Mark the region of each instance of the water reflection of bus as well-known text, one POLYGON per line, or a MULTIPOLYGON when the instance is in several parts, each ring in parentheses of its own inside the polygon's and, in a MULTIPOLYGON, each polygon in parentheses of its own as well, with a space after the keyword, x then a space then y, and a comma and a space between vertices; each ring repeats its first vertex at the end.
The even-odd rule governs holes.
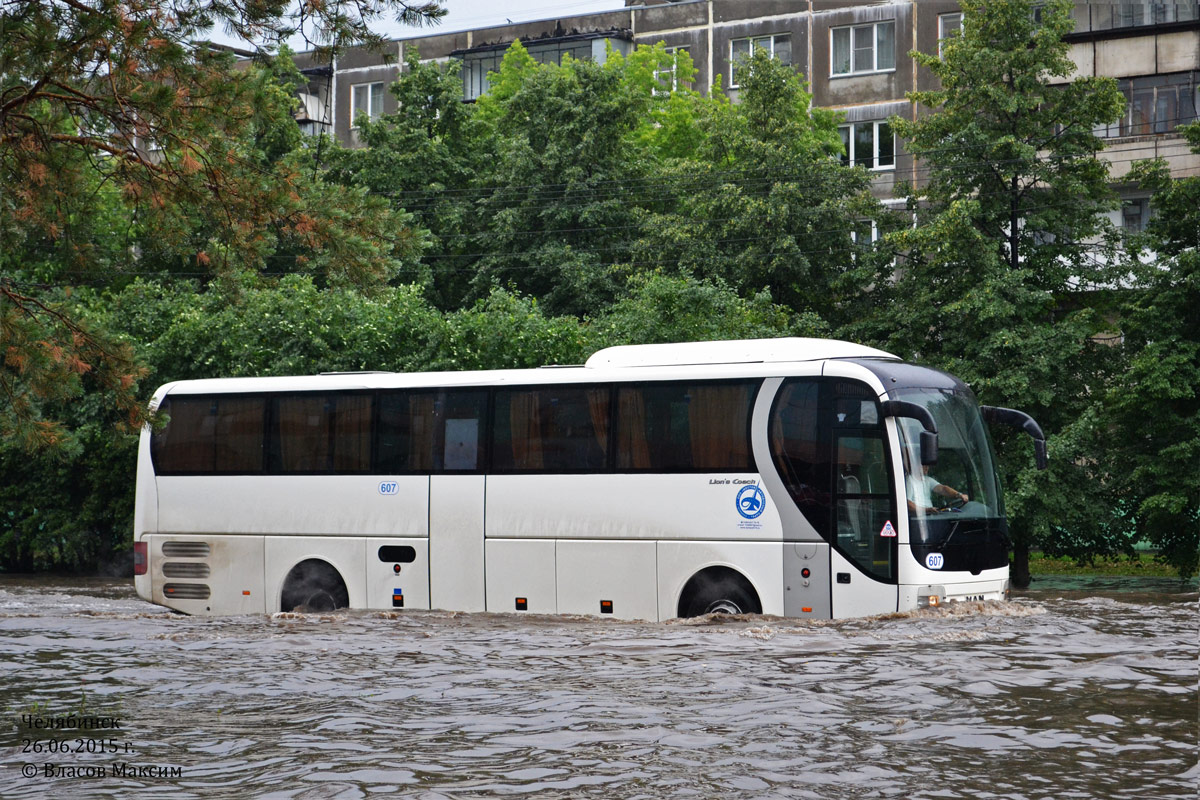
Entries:
MULTIPOLYGON (((881 351, 835 340, 782 339, 620 347, 599 351, 584 366, 502 371, 416 374, 366 373, 186 381, 162 386, 153 399, 167 424, 141 439, 135 517, 135 583, 140 597, 188 613, 235 614, 344 607, 595 614, 650 620, 727 611, 824 618, 882 613, 967 598, 1001 598, 1008 588, 1007 530, 984 418, 968 387, 945 373, 906 364, 881 351), (943 512, 908 514, 905 477, 922 461, 953 475, 972 502, 943 512)), ((994 421, 1025 426, 1045 448, 1035 424, 1017 411, 984 409, 994 421)))

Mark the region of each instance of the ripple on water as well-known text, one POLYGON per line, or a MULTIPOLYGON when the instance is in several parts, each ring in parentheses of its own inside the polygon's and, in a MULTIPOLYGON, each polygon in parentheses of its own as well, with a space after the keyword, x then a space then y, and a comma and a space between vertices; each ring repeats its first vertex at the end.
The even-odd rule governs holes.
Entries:
MULTIPOLYGON (((179 766, 179 780, 89 781, 87 796, 270 797, 358 797, 374 794, 456 798, 533 795, 540 797, 658 797, 1153 798, 1195 797, 1195 605, 1163 594, 1087 596, 1050 590, 1002 603, 968 603, 859 620, 809 621, 757 616, 700 618, 658 624, 566 617, 414 612, 261 615, 213 620, 177 616, 138 602, 126 584, 5 581, 0 587, 0 695, 13 720, 35 708, 110 714, 122 720, 121 737, 135 749, 130 764, 179 766)), ((81 784, 70 779, 26 780, 7 767, 0 772, 0 796, 19 798, 78 792, 81 784)), ((7 765, 24 763, 16 725, 5 740, 7 765)), ((83 754, 86 764, 111 762, 83 754)))

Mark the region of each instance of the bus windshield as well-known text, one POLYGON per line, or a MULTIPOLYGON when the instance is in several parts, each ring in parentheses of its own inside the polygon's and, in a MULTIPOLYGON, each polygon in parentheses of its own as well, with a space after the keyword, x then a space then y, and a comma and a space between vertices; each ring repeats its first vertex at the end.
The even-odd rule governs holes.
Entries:
POLYGON ((982 418, 973 398, 960 392, 940 389, 914 389, 898 393, 898 398, 921 405, 931 412, 938 428, 938 462, 932 466, 920 464, 919 435, 922 429, 920 422, 910 418, 898 418, 904 464, 906 493, 914 540, 935 544, 949 531, 945 523, 987 519, 1003 519, 1004 513, 991 447, 982 418))

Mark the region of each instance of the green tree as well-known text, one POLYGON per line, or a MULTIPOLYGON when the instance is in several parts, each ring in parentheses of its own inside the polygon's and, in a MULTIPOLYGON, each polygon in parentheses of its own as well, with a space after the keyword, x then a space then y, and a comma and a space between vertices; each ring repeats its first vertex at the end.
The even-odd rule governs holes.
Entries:
MULTIPOLYGON (((1137 273, 1133 287, 1123 293, 1122 316, 1123 348, 1129 356, 1126 367, 1104 397, 1105 422, 1113 427, 1109 441, 1121 491, 1140 532, 1184 578, 1196 574, 1200 548, 1200 316, 1195 309, 1200 308, 1200 177, 1172 178, 1165 162, 1158 160, 1137 165, 1134 175, 1153 192, 1153 215, 1145 239, 1136 242, 1152 250, 1154 257, 1134 262, 1137 273)), ((1200 153, 1200 122, 1181 128, 1194 152, 1200 153)))
POLYGON ((421 63, 416 49, 409 48, 404 71, 389 89, 397 101, 397 111, 373 121, 363 117, 358 122, 360 139, 365 146, 359 149, 328 147, 325 157, 330 179, 387 198, 394 208, 411 213, 413 224, 429 231, 429 241, 420 260, 400 275, 400 280, 426 285, 433 300, 444 309, 458 306, 468 294, 473 260, 471 236, 476 181, 493 147, 484 133, 488 129, 474 120, 477 105, 463 103, 460 73, 435 62, 421 63))
POLYGON ((844 167, 837 158, 842 149, 834 113, 810 107, 811 98, 794 70, 759 50, 741 69, 740 103, 731 103, 717 90, 712 98, 689 104, 694 120, 682 125, 683 108, 674 108, 674 140, 690 145, 664 148, 664 152, 684 154, 666 161, 657 182, 670 194, 669 200, 652 207, 656 215, 644 224, 634 261, 652 267, 722 282, 748 298, 765 289, 777 302, 831 319, 859 293, 849 278, 859 266, 851 233, 858 221, 869 225, 882 211, 868 192, 869 178, 864 169, 844 167))
POLYGON ((827 326, 815 313, 798 313, 787 307, 773 302, 768 290, 764 290, 745 298, 731 287, 718 282, 654 272, 631 277, 627 295, 594 316, 590 321, 595 348, 617 345, 736 339, 769 338, 784 336, 823 336, 829 333, 827 326))
MULTIPOLYGON (((627 261, 632 232, 636 231, 642 199, 649 190, 644 152, 635 146, 633 136, 656 98, 635 62, 610 51, 605 64, 568 59, 561 65, 533 65, 518 41, 504 58, 490 94, 480 99, 478 114, 494 144, 488 168, 480 173, 481 191, 476 202, 476 233, 469 240, 476 255, 473 266, 473 297, 484 297, 495 287, 509 287, 540 299, 552 313, 582 314, 614 300, 624 277, 612 266, 627 261)), ((453 268, 463 268, 463 259, 454 259, 453 268)))
MULTIPOLYGON (((1116 239, 1103 213, 1116 206, 1094 128, 1118 118, 1124 100, 1111 79, 1085 78, 1062 84, 1074 71, 1063 36, 1073 29, 1072 3, 1062 0, 1042 4, 1039 18, 1028 0, 964 1, 962 35, 944 43, 942 56, 911 54, 940 80, 941 89, 909 95, 932 112, 911 120, 893 118, 893 125, 927 176, 909 197, 918 226, 894 233, 890 241, 903 256, 894 279, 882 273, 876 286, 884 311, 873 320, 874 336, 892 351, 949 370, 971 383, 982 402, 1020 408, 1034 415, 1051 436, 1052 468, 1048 474, 1034 474, 1029 439, 997 431, 1008 491, 1016 586, 1027 585, 1029 547, 1060 535, 1112 530, 1115 494, 1110 477, 1101 471, 1103 441, 1088 395, 1103 390, 1114 354, 1090 338, 1106 328, 1101 301, 1118 278, 1116 239)), ((1089 546, 1114 546, 1091 538, 1089 546)))
MULTIPOLYGON (((401 0, 305 5, 298 14, 289 13, 290 0, 243 4, 237 0, 149 0, 134 7, 104 0, 64 4, 40 0, 13 0, 0 16, 0 183, 17 189, 0 194, 0 252, 58 252, 80 283, 88 280, 89 251, 114 252, 111 236, 104 242, 79 235, 97 192, 126 209, 129 222, 153 234, 157 243, 182 247, 200 226, 208 246, 192 252, 197 269, 218 262, 259 264, 268 252, 263 231, 273 230, 307 248, 323 251, 327 264, 351 279, 389 266, 372 241, 385 228, 351 212, 355 209, 373 210, 368 199, 342 190, 308 193, 298 186, 296 165, 279 158, 267 169, 253 151, 276 144, 256 138, 264 105, 274 112, 280 106, 257 74, 236 69, 231 56, 195 42, 218 23, 250 40, 283 41, 301 24, 332 45, 381 40, 369 30, 369 21, 393 9, 408 23, 435 19, 443 13, 436 3, 409 4, 401 0), (343 216, 333 220, 321 211, 337 207, 343 216)), ((61 441, 64 428, 44 413, 49 406, 89 390, 102 391, 127 412, 139 414, 134 379, 139 371, 129 348, 72 318, 46 285, 66 282, 40 257, 29 263, 5 256, 0 270, 0 435, 33 446, 61 441)))

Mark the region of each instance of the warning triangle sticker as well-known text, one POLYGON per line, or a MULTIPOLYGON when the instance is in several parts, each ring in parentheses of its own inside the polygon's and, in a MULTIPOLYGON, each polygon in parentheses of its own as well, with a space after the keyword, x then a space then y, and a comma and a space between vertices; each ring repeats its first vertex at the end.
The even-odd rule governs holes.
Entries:
POLYGON ((892 538, 897 536, 897 533, 890 520, 884 525, 879 534, 882 537, 892 538))

